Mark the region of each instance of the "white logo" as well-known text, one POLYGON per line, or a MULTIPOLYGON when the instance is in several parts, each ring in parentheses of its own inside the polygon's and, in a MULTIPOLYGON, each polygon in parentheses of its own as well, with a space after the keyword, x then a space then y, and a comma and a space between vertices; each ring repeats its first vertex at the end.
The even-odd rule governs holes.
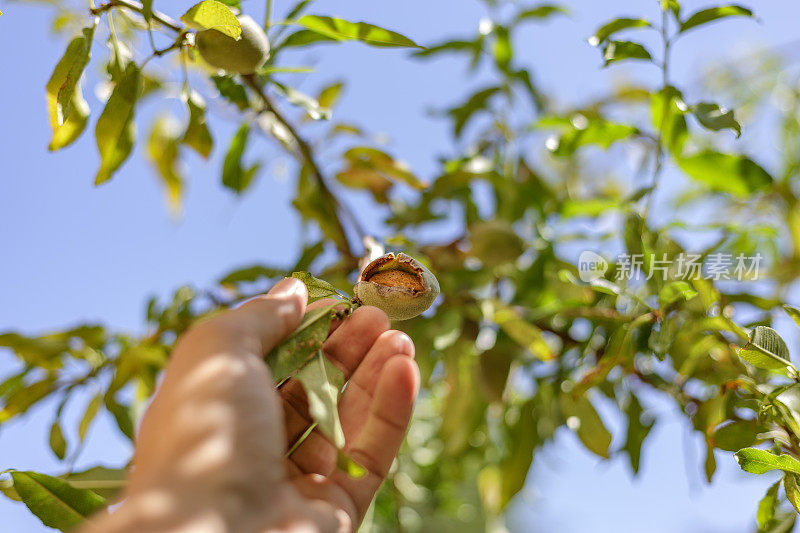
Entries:
POLYGON ((608 269, 609 265, 606 259, 598 254, 592 251, 585 250, 580 253, 578 261, 578 266, 579 276, 582 281, 587 283, 603 277, 608 269))

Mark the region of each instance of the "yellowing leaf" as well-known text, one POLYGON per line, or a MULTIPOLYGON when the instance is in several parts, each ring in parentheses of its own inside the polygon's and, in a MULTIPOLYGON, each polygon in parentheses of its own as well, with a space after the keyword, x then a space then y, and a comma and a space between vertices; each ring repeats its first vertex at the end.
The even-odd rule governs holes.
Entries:
POLYGON ((53 136, 49 148, 53 151, 70 144, 76 139, 84 129, 89 112, 89 108, 81 93, 79 82, 83 71, 90 58, 90 50, 95 27, 83 28, 82 35, 74 38, 69 44, 64 54, 54 70, 46 86, 49 122, 53 131, 53 136))
POLYGON ((137 66, 132 62, 127 65, 123 76, 116 85, 96 125, 95 133, 101 164, 95 179, 95 185, 101 184, 109 180, 114 172, 118 169, 131 153, 135 140, 134 109, 138 98, 140 85, 140 72, 137 66))
POLYGON ((234 39, 238 40, 241 35, 241 27, 240 23, 229 7, 223 3, 215 0, 203 0, 190 8, 180 18, 184 23, 197 30, 203 30, 214 29, 234 39))
POLYGON ((150 159, 154 165, 166 189, 169 208, 174 213, 180 212, 183 192, 183 180, 179 168, 179 146, 180 140, 175 123, 167 117, 160 117, 154 123, 148 141, 147 152, 150 159))

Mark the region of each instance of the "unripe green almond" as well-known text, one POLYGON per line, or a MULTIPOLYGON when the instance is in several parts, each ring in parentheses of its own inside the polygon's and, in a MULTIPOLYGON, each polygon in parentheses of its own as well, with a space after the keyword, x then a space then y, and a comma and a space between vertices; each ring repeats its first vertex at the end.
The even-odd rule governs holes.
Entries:
POLYGON ((430 307, 440 292, 438 281, 434 275, 418 261, 403 253, 388 253, 374 260, 364 268, 354 289, 356 295, 362 304, 380 308, 393 320, 406 320, 417 316, 430 307))
POLYGON ((240 74, 250 74, 259 69, 266 61, 269 56, 269 43, 266 35, 261 26, 250 17, 242 14, 238 18, 242 30, 240 39, 236 40, 214 29, 199 31, 196 36, 195 42, 200 55, 206 62, 215 67, 240 74))

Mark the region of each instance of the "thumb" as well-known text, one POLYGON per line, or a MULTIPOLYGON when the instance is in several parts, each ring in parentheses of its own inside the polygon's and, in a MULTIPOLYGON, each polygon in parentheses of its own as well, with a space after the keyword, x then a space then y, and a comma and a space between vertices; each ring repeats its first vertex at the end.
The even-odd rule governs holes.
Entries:
POLYGON ((237 322, 240 327, 244 328, 244 335, 254 340, 259 340, 261 347, 260 351, 263 356, 298 326, 305 312, 308 295, 305 284, 300 280, 293 278, 286 278, 274 286, 266 295, 259 296, 247 302, 235 310, 231 312, 231 320, 237 322))

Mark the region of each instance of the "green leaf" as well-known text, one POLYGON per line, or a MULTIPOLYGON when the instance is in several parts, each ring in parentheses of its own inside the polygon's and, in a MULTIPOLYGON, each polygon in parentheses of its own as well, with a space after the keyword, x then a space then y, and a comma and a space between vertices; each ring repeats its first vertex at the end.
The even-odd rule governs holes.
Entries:
POLYGON ((112 388, 108 390, 104 396, 104 401, 106 408, 113 416, 121 433, 126 436, 129 440, 133 441, 135 437, 134 417, 135 417, 133 410, 130 406, 120 403, 115 399, 112 388))
POLYGON ((762 474, 769 471, 776 470, 800 474, 800 461, 787 454, 776 455, 764 450, 756 448, 746 448, 736 452, 735 457, 739 465, 744 471, 755 474, 762 474))
POLYGON ((113 174, 129 156, 135 141, 134 109, 139 95, 140 87, 140 72, 135 63, 131 62, 127 66, 124 74, 115 87, 107 102, 105 107, 96 124, 95 133, 101 164, 95 179, 95 185, 99 185, 109 180, 113 174))
POLYGON ((292 334, 271 350, 266 357, 266 361, 272 373, 274 379, 278 384, 289 377, 306 363, 321 347, 328 335, 335 307, 341 303, 337 303, 307 311, 301 322, 292 334))
POLYGON ((242 31, 240 23, 229 7, 223 3, 216 0, 203 0, 193 6, 182 15, 179 19, 192 28, 198 30, 207 30, 211 29, 216 30, 234 39, 239 40, 242 31))
POLYGON ((89 111, 88 105, 82 96, 79 84, 83 71, 90 59, 91 45, 94 33, 94 26, 82 29, 82 35, 74 38, 69 44, 64 54, 56 66, 46 86, 48 111, 49 120, 53 133, 49 149, 53 151, 70 144, 78 137, 85 127, 89 111))
POLYGON ((598 29, 588 40, 589 44, 593 46, 598 46, 608 40, 614 34, 620 31, 634 28, 651 27, 650 22, 644 19, 624 18, 618 18, 607 23, 598 29))
POLYGON ((79 422, 78 433, 80 441, 83 442, 87 434, 89 428, 98 413, 100 408, 103 404, 103 399, 102 395, 95 395, 90 401, 87 406, 83 416, 79 422))
POLYGON ((603 58, 605 62, 604 67, 610 64, 618 61, 630 59, 635 60, 644 60, 651 61, 652 57, 648 50, 642 45, 638 43, 629 41, 609 41, 603 51, 603 58))
POLYGON ((765 428, 755 420, 741 420, 723 424, 717 427, 712 435, 712 441, 714 446, 720 449, 733 452, 746 447, 752 446, 758 442, 758 434, 766 430, 765 428))
POLYGON ((632 470, 636 474, 639 470, 642 445, 649 434, 654 424, 654 420, 650 419, 645 419, 641 405, 637 397, 632 394, 625 413, 628 420, 626 439, 624 449, 628 454, 632 470))
POLYGON ((676 0, 660 0, 660 6, 662 11, 671 11, 676 21, 680 21, 680 14, 681 8, 680 3, 676 0))
POLYGON ((693 14, 686 20, 681 23, 680 28, 680 34, 700 25, 715 21, 722 18, 736 16, 754 17, 753 12, 746 8, 736 5, 726 5, 702 10, 693 14))
POLYGON ((339 39, 326 35, 321 34, 311 30, 303 29, 290 34, 277 48, 280 49, 294 47, 302 47, 319 43, 336 43, 340 42, 339 39))
POLYGON ((591 451, 601 457, 609 458, 609 447, 611 443, 611 435, 590 401, 585 394, 576 399, 567 394, 562 394, 560 403, 564 415, 567 419, 567 426, 574 430, 583 444, 591 451))
POLYGON ((427 183, 422 181, 401 161, 396 160, 390 155, 380 150, 364 146, 358 146, 345 151, 344 156, 350 167, 344 171, 341 176, 337 176, 341 182, 349 186, 369 188, 374 193, 385 193, 390 187, 393 181, 402 182, 417 190, 422 190, 428 187, 427 183))
POLYGON ((338 449, 343 449, 345 440, 338 414, 338 399, 345 380, 344 375, 318 348, 313 358, 293 377, 303 385, 308 401, 309 413, 317 424, 317 428, 330 439, 338 449))
POLYGON ((247 267, 237 269, 225 275, 218 283, 223 286, 228 285, 234 285, 238 283, 252 283, 260 280, 264 278, 271 279, 278 277, 283 277, 284 271, 280 269, 258 265, 254 265, 247 267))
POLYGON ((573 116, 567 129, 557 140, 557 144, 548 145, 555 156, 562 157, 568 157, 575 153, 579 148, 590 145, 596 145, 604 150, 608 150, 612 144, 629 138, 639 133, 639 129, 631 125, 612 123, 601 117, 588 118, 579 113, 573 116))
POLYGON ((63 434, 63 431, 58 420, 55 420, 51 426, 49 437, 49 444, 51 449, 58 459, 63 460, 66 454, 67 444, 63 434))
POLYGON ((340 299, 342 298, 334 286, 327 282, 317 278, 307 272, 293 272, 291 277, 299 279, 306 285, 309 297, 308 304, 320 299, 333 297, 340 299))
POLYGON ((317 98, 317 102, 321 108, 331 110, 340 98, 344 86, 344 82, 335 82, 321 90, 321 91, 317 98))
POLYGON ((495 37, 494 52, 495 61, 500 70, 504 72, 508 71, 512 59, 513 51, 509 30, 502 26, 496 26, 494 30, 495 37))
POLYGON ((189 91, 182 94, 183 99, 187 106, 189 111, 189 119, 184 133, 182 137, 182 142, 193 149, 204 158, 208 158, 213 147, 213 139, 206 123, 205 114, 206 105, 202 97, 195 91, 189 91))
POLYGON ((689 301, 699 293, 686 281, 673 281, 664 286, 659 293, 659 302, 662 309, 679 300, 689 301))
POLYGON ((765 495, 760 501, 758 505, 757 516, 757 522, 760 530, 765 530, 774 517, 778 501, 778 497, 777 495, 780 484, 780 480, 770 486, 765 495))
POLYGON ((30 471, 11 471, 10 474, 14 483, 14 488, 21 499, 32 513, 40 519, 44 525, 63 531, 69 531, 82 523, 89 516, 105 507, 105 499, 89 490, 73 488, 68 482, 61 479, 30 471))
POLYGON ((240 111, 244 111, 250 107, 249 100, 244 86, 238 83, 230 76, 214 75, 211 78, 220 94, 224 98, 236 106, 240 111))
POLYGON ((727 154, 709 150, 692 156, 675 158, 679 167, 692 178, 707 185, 714 191, 728 193, 740 197, 746 197, 755 192, 768 187, 773 183, 773 179, 767 171, 746 156, 735 154, 727 154))
POLYGON ((527 349, 537 358, 543 360, 551 360, 554 356, 550 347, 545 341, 541 330, 533 324, 524 320, 513 308, 507 307, 502 307, 494 312, 493 319, 505 333, 521 346, 527 349))
POLYGON ((800 513, 800 478, 798 478, 797 474, 791 473, 786 473, 783 478, 785 491, 787 499, 798 513, 800 513))
POLYGON ((337 468, 345 473, 352 478, 358 479, 364 477, 368 472, 366 468, 358 463, 349 456, 346 452, 339 450, 337 453, 337 468))
POLYGON ((651 95, 651 119, 653 125, 660 134, 662 141, 676 158, 680 156, 688 136, 688 129, 685 117, 688 107, 683 100, 682 93, 671 85, 651 95))
POLYGON ((22 388, 16 390, 8 396, 3 407, 0 411, 0 422, 3 422, 13 417, 25 412, 32 406, 49 395, 54 389, 55 377, 49 376, 39 381, 34 382, 22 388))
POLYGON ((730 129, 735 132, 737 139, 741 134, 741 126, 735 119, 733 110, 729 110, 721 107, 717 104, 704 102, 695 105, 691 108, 692 112, 702 126, 710 130, 717 131, 724 129, 730 129))
POLYGON ((800 327, 800 309, 789 305, 783 305, 784 310, 794 321, 800 327))
POLYGON ((237 194, 244 192, 251 184, 254 177, 261 165, 256 164, 246 169, 242 167, 242 159, 246 146, 249 134, 249 123, 244 123, 238 130, 231 141, 228 151, 223 162, 222 179, 223 185, 237 194))
POLYGON ((785 373, 789 367, 793 368, 792 364, 789 360, 790 356, 786 344, 777 332, 771 328, 764 326, 756 326, 751 333, 749 342, 738 352, 738 356, 758 368, 770 370, 779 370, 785 373))
POLYGON ((168 206, 173 213, 180 213, 183 194, 183 178, 180 173, 180 156, 179 152, 180 136, 176 123, 169 117, 162 116, 156 119, 152 127, 147 146, 147 155, 158 173, 167 194, 168 206))
POLYGON ((501 87, 490 87, 473 93, 466 102, 460 106, 450 109, 447 113, 453 121, 453 130, 454 136, 459 137, 467 123, 475 116, 476 112, 487 108, 490 99, 496 94, 501 91, 501 87))
POLYGON ((519 13, 515 17, 511 25, 515 25, 521 22, 534 19, 545 19, 555 15, 569 15, 569 10, 563 6, 552 4, 542 4, 532 8, 530 8, 519 13))
POLYGON ((127 470, 123 468, 109 468, 102 466, 95 466, 83 471, 73 472, 60 477, 68 481, 71 486, 77 489, 84 489, 89 490, 108 500, 111 500, 117 497, 126 484, 128 476, 127 470))
POLYGON ((342 19, 325 16, 305 15, 295 23, 321 35, 340 41, 359 41, 372 46, 383 47, 407 47, 422 48, 411 40, 400 34, 363 22, 354 23, 342 19))

